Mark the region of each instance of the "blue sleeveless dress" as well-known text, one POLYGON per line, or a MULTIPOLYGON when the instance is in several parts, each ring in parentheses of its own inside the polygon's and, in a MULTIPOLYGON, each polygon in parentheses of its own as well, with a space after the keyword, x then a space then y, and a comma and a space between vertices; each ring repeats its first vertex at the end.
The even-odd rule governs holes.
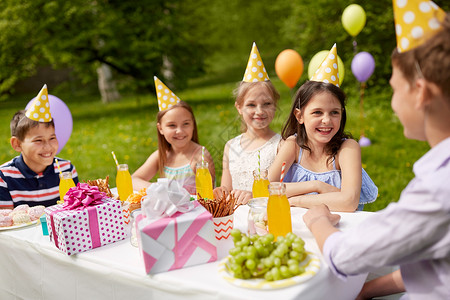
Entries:
MULTIPOLYGON (((307 181, 318 180, 329 184, 338 188, 341 188, 341 170, 336 169, 335 161, 333 158, 333 170, 328 171, 319 173, 311 171, 301 166, 300 163, 294 163, 290 168, 286 174, 284 178, 284 182, 302 182, 307 181)), ((363 168, 362 170, 362 181, 360 197, 358 208, 357 211, 363 210, 364 204, 370 203, 375 201, 377 197, 378 193, 378 189, 367 173, 363 168)), ((300 148, 298 162, 302 161, 301 160, 303 150, 304 149, 300 148)), ((318 194, 314 192, 313 194, 318 194)))

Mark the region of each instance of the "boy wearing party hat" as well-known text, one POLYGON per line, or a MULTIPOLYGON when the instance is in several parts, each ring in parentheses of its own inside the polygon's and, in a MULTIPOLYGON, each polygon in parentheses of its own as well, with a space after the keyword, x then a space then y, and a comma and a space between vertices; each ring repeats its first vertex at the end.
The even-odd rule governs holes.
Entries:
POLYGON ((405 138, 427 141, 431 149, 416 162, 413 168, 415 176, 401 194, 400 199, 357 226, 341 233, 335 226, 339 221, 339 215, 332 214, 326 206, 318 206, 311 208, 302 218, 314 236, 329 267, 337 277, 344 279, 348 276, 369 272, 380 267, 399 266, 399 270, 365 283, 356 299, 367 299, 405 292, 401 299, 450 299, 450 187, 449 183, 450 173, 450 64, 450 13, 446 14, 431 1, 415 0, 393 0, 397 46, 391 56, 393 72, 390 81, 393 91, 391 105, 403 126, 405 138))
POLYGON ((12 148, 21 154, 0 166, 0 208, 12 208, 22 204, 27 204, 31 206, 42 205, 47 206, 54 205, 59 198, 59 172, 71 171, 75 185, 78 181, 77 173, 74 166, 67 160, 59 159, 59 169, 55 157, 58 147, 58 141, 55 132, 55 127, 50 110, 47 87, 45 84, 36 98, 27 110, 18 111, 13 117, 10 123, 11 135, 10 141, 12 148))
POLYGON ((289 117, 281 132, 285 142, 282 146, 269 170, 269 181, 279 181, 283 164, 288 171, 284 177, 286 185, 286 194, 291 205, 308 208, 321 203, 325 204, 335 211, 343 211, 350 212, 363 209, 364 204, 372 202, 377 198, 378 189, 365 171, 361 165, 361 151, 358 143, 345 133, 346 117, 345 101, 347 97, 339 87, 338 57, 335 43, 310 80, 303 84, 296 93, 289 117))
POLYGON ((264 179, 264 175, 276 156, 281 137, 269 127, 275 115, 279 94, 270 80, 255 42, 253 43, 250 55, 242 81, 234 92, 235 97, 235 106, 242 120, 241 134, 228 141, 225 146, 223 158, 223 169, 221 187, 214 192, 219 193, 231 191, 239 203, 245 203, 252 198, 252 185, 254 180, 253 171, 258 178, 264 179))

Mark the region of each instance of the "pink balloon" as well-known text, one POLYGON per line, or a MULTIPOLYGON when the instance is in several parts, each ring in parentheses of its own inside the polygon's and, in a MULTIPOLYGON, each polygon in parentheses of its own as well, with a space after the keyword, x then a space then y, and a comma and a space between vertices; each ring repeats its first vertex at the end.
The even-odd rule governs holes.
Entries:
POLYGON ((374 71, 375 67, 375 61, 371 54, 367 52, 361 52, 357 54, 356 54, 352 61, 351 65, 351 69, 354 75, 357 79, 360 82, 364 82, 368 80, 374 71))
MULTIPOLYGON (((62 100, 55 96, 49 94, 50 110, 55 126, 55 133, 58 140, 59 146, 57 153, 58 154, 62 149, 65 145, 69 139, 71 135, 73 127, 73 122, 71 112, 67 106, 62 100)), ((27 105, 25 109, 29 109, 28 108, 34 100, 34 97, 27 105)))

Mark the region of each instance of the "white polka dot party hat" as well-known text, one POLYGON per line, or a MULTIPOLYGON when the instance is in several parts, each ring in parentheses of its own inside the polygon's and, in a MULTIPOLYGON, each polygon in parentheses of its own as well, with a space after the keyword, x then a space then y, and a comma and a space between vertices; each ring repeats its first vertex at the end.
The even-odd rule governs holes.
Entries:
POLYGON ((401 53, 417 47, 423 44, 427 39, 435 34, 441 27, 440 23, 444 20, 446 13, 433 2, 426 0, 393 0, 394 17, 398 51, 401 53))
POLYGON ((154 75, 155 86, 158 102, 159 111, 162 111, 167 109, 179 102, 180 102, 180 98, 177 97, 164 83, 155 76, 154 75))
POLYGON ((259 52, 255 42, 254 41, 252 48, 246 69, 243 79, 244 82, 249 82, 268 81, 270 80, 263 63, 259 52))
POLYGON ((339 77, 338 66, 337 51, 336 44, 334 44, 322 63, 319 66, 315 73, 310 80, 313 81, 318 81, 322 82, 331 83, 339 87, 339 77))
POLYGON ((38 95, 27 110, 25 114, 29 119, 34 120, 40 122, 52 122, 52 117, 50 111, 50 103, 48 97, 48 91, 47 86, 45 83, 38 95))

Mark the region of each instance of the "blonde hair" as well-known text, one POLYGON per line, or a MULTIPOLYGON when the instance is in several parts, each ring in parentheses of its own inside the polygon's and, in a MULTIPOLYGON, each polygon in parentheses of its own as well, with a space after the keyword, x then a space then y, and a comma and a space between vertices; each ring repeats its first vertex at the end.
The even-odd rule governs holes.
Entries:
MULTIPOLYGON (((166 163, 167 159, 167 152, 171 150, 171 145, 167 141, 163 135, 157 129, 158 143, 159 159, 159 163, 158 167, 160 176, 164 176, 164 167, 166 163)), ((192 109, 185 101, 181 101, 176 104, 165 110, 158 112, 157 117, 157 123, 160 123, 162 119, 167 112, 179 107, 186 109, 191 114, 194 126, 191 140, 195 142, 195 143, 199 143, 198 133, 197 126, 194 114, 192 109)))
MULTIPOLYGON (((235 99, 235 103, 240 107, 244 104, 245 98, 249 91, 255 88, 264 88, 269 91, 270 95, 274 102, 275 106, 277 106, 278 101, 280 97, 279 93, 275 88, 271 81, 248 82, 241 81, 238 85, 233 92, 233 95, 235 99)), ((241 121, 241 132, 245 132, 247 129, 245 122, 241 121)))

